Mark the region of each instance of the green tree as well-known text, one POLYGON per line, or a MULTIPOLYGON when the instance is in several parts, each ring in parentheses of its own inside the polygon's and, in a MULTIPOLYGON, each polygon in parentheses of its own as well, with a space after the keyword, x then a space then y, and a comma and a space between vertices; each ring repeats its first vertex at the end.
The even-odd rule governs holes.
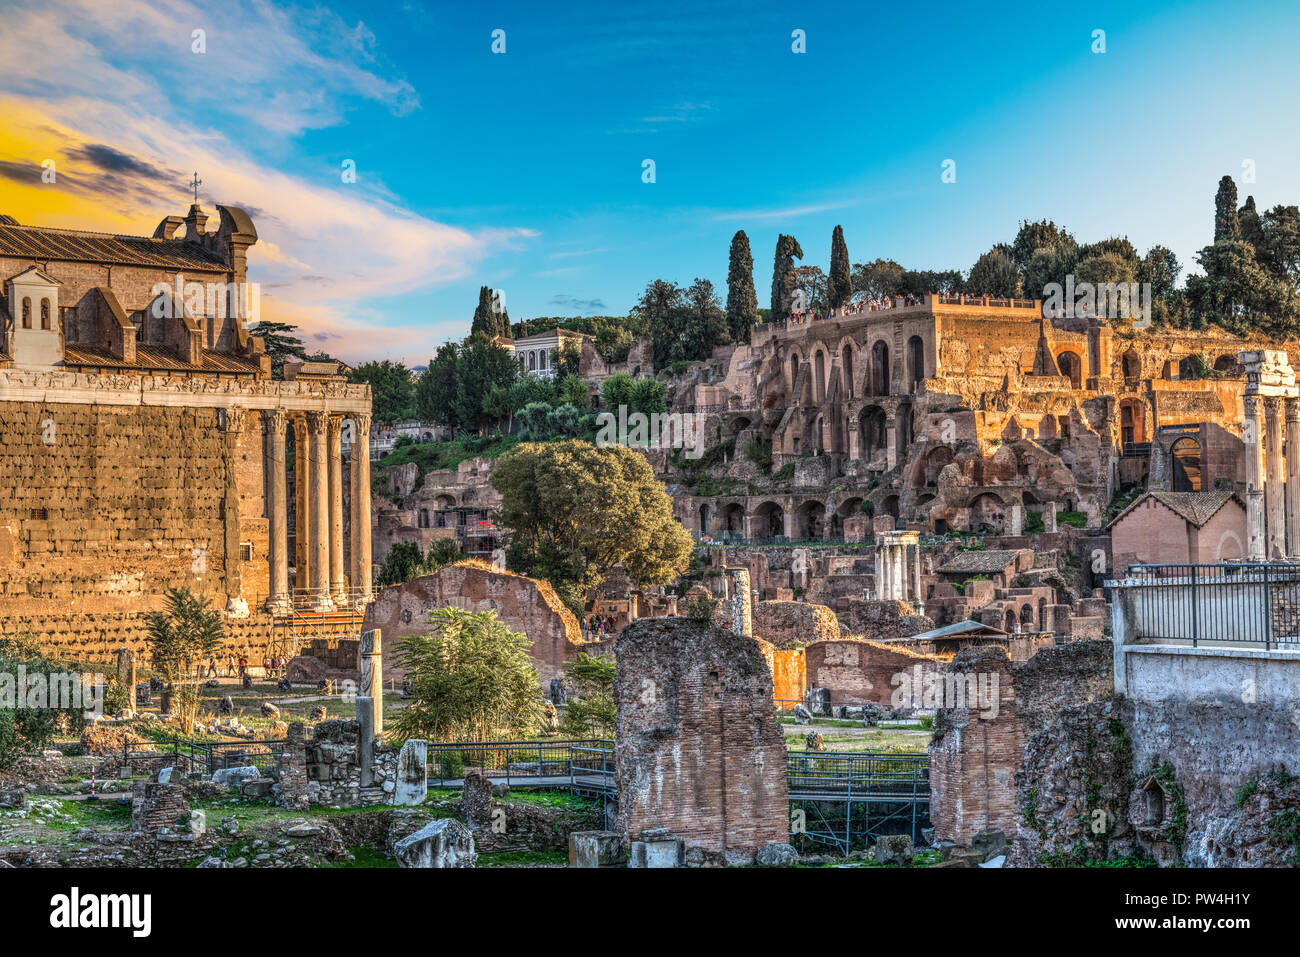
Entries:
POLYGON ((804 311, 820 313, 824 313, 829 304, 829 289, 827 277, 817 265, 799 266, 795 270, 796 289, 802 290, 804 296, 803 301, 804 311))
POLYGON ((479 295, 479 299, 471 321, 470 334, 482 333, 490 339, 500 333, 501 327, 500 319, 493 308, 493 301, 492 290, 487 286, 481 286, 479 295))
POLYGON ((1022 221, 1020 228, 1010 247, 1009 254, 1013 262, 1023 271, 1027 271, 1035 253, 1041 250, 1050 251, 1078 246, 1075 239, 1065 228, 1056 226, 1054 222, 1045 219, 1037 222, 1022 221))
POLYGON ((453 343, 446 343, 440 347, 417 380, 415 398, 417 414, 421 420, 440 424, 455 428, 461 424, 457 421, 455 408, 458 390, 458 349, 453 343))
POLYGON ((753 259, 747 234, 742 230, 738 230, 733 237, 730 248, 727 287, 726 316, 731 339, 735 343, 745 343, 749 341, 751 327, 757 321, 758 313, 756 294, 753 278, 753 259))
POLYGON ((210 599, 196 595, 187 587, 167 589, 164 598, 164 609, 152 611, 145 616, 146 642, 149 648, 151 664, 169 685, 189 674, 193 667, 221 650, 226 638, 222 616, 211 605, 210 599))
POLYGON ((565 682, 568 698, 560 728, 565 736, 613 738, 616 715, 613 693, 615 674, 615 661, 611 655, 592 656, 580 651, 578 658, 565 662, 565 682))
POLYGON ((542 444, 523 443, 501 457, 490 481, 502 496, 498 522, 511 530, 508 557, 512 568, 550 581, 567 600, 580 604, 582 593, 599 584, 608 569, 621 562, 631 580, 638 585, 666 584, 687 566, 693 546, 691 537, 674 517, 671 500, 643 455, 622 447, 597 448, 590 443, 576 440, 542 444))
POLYGON ((852 298, 853 288, 849 256, 841 225, 836 225, 833 231, 828 282, 828 305, 834 309, 840 309, 852 298))
POLYGON ((780 234, 776 243, 771 294, 771 319, 775 322, 788 321, 793 314, 794 294, 798 284, 794 260, 803 258, 803 252, 797 240, 792 236, 780 234))
POLYGON ((901 294, 901 282, 905 272, 904 267, 892 260, 878 259, 870 263, 860 264, 854 267, 853 286, 861 298, 869 300, 887 299, 901 294))
POLYGON ((412 418, 415 413, 415 380, 410 370, 402 363, 383 360, 365 363, 353 369, 349 376, 350 382, 370 384, 373 396, 373 413, 377 422, 385 425, 412 418))
POLYGON ((263 339, 265 352, 272 360, 272 379, 283 380, 283 367, 286 360, 302 361, 306 359, 307 355, 301 339, 294 334, 299 327, 285 323, 262 320, 249 330, 252 335, 263 339))
POLYGON ((531 640, 505 626, 494 611, 475 612, 447 606, 429 612, 429 632, 398 639, 397 660, 405 671, 410 694, 408 705, 399 711, 391 726, 395 745, 416 738, 439 742, 515 739, 530 738, 539 729, 539 676, 530 656, 531 640))
POLYGON ((1002 248, 995 248, 983 254, 972 268, 966 282, 967 288, 970 294, 1012 298, 1021 295, 1022 280, 1020 273, 1010 255, 1002 248))
POLYGON ((1235 183, 1231 176, 1224 175, 1220 180, 1215 201, 1215 219, 1214 238, 1215 242, 1227 239, 1238 239, 1241 233, 1237 207, 1237 191, 1235 183))

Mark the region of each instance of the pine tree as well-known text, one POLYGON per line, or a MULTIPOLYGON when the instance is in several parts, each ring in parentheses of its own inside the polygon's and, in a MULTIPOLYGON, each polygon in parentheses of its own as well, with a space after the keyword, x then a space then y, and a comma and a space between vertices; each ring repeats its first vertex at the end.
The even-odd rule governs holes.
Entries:
POLYGON ((1236 186, 1231 176, 1224 175, 1220 180, 1215 203, 1215 225, 1214 240, 1217 242, 1224 239, 1235 239, 1240 237, 1240 227, 1238 215, 1236 186))
POLYGON ((744 230, 735 233, 731 242, 727 285, 726 318, 732 341, 738 343, 749 342, 750 326, 757 320, 758 312, 756 293, 753 280, 753 259, 748 238, 744 230))
POLYGON ((841 225, 837 225, 833 231, 830 266, 828 278, 828 303, 831 309, 841 309, 849 300, 853 291, 850 261, 841 225))
POLYGON ((795 290, 798 283, 794 260, 803 258, 803 252, 797 240, 791 236, 781 234, 778 238, 775 251, 771 301, 771 316, 774 321, 787 321, 791 316, 795 290))

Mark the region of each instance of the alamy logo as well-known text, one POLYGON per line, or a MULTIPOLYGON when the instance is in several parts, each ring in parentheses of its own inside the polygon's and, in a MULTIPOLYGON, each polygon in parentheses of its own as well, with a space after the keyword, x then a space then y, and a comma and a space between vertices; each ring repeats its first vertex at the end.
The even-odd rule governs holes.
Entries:
POLYGON ((151 294, 154 298, 150 306, 150 312, 156 318, 177 318, 183 310, 191 315, 217 317, 238 316, 247 323, 254 324, 260 320, 260 286, 256 283, 186 282, 182 273, 177 273, 174 283, 159 282, 152 287, 151 294))
POLYGON ((132 930, 134 938, 150 937, 152 900, 149 894, 82 894, 75 885, 68 894, 58 894, 51 898, 50 926, 57 929, 126 928, 132 930))
POLYGON ((1046 284, 1043 289, 1043 315, 1049 318, 1083 318, 1130 319, 1138 323, 1148 323, 1151 318, 1151 283, 1112 283, 1096 284, 1085 282, 1076 284, 1074 274, 1068 274, 1064 285, 1055 282, 1046 284))
POLYGON ((919 663, 909 671, 897 672, 890 678, 894 690, 891 696, 891 706, 896 709, 923 709, 956 708, 977 711, 981 719, 990 720, 997 718, 999 710, 999 676, 998 672, 942 673, 925 669, 919 663))
POLYGON ((703 453, 705 415, 701 413, 628 413, 627 405, 619 405, 618 413, 602 412, 597 417, 598 430, 595 443, 598 448, 617 446, 644 449, 683 449, 685 458, 693 460, 701 457, 703 453))
POLYGON ((57 671, 28 673, 24 665, 18 664, 13 672, 0 672, 0 709, 82 710, 87 719, 102 717, 106 682, 104 674, 57 671))

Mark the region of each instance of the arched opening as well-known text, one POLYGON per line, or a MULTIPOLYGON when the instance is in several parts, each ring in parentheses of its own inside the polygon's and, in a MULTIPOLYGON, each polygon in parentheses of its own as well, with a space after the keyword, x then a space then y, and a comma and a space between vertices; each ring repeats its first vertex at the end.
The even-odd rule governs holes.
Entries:
POLYGON ((798 399, 793 393, 797 383, 800 361, 798 354, 791 354, 789 361, 789 372, 791 399, 791 405, 798 399))
POLYGON ((50 303, 48 299, 42 299, 40 309, 40 329, 48 331, 51 329, 50 303))
POLYGON ((710 534, 710 527, 709 523, 710 517, 710 507, 706 504, 702 504, 699 509, 699 531, 702 536, 710 534))
POLYGON ((899 515, 899 497, 896 495, 888 495, 882 501, 880 511, 881 513, 897 519, 899 515))
POLYGON ((1198 492, 1202 490, 1201 460, 1201 447, 1197 441, 1189 437, 1183 437, 1174 442, 1171 448, 1171 457, 1173 468, 1173 492, 1198 492))
POLYGON ((1141 364, 1140 359, 1135 351, 1131 348, 1122 355, 1122 376, 1128 382, 1132 382, 1140 379, 1141 375, 1141 364))
POLYGON ((819 453, 826 448, 825 424, 823 415, 818 413, 815 417, 812 423, 805 449, 819 453))
POLYGON ((1131 399, 1122 400, 1120 407, 1121 419, 1121 440, 1123 445, 1127 447, 1135 443, 1142 443, 1145 439, 1144 406, 1141 402, 1131 399))
POLYGON ((888 395, 890 390, 889 381, 889 347, 883 340, 879 340, 872 346, 870 371, 871 375, 871 394, 879 396, 888 395))
POLYGON ((854 350, 852 344, 846 344, 843 349, 843 359, 842 364, 844 380, 843 387, 845 394, 850 398, 854 398, 854 350))
POLYGON ((1014 607, 1006 610, 1004 621, 1004 630, 1010 633, 1016 633, 1018 630, 1018 623, 1014 607))
POLYGON ((31 329, 32 309, 30 297, 24 297, 22 301, 22 328, 27 329, 31 329))
POLYGON ((536 363, 537 361, 537 354, 534 352, 528 352, 528 371, 536 371, 537 367, 536 363))
POLYGON ((914 391, 924 379, 926 374, 925 365, 924 345, 920 336, 916 335, 909 338, 907 345, 907 373, 908 391, 914 391))
POLYGON ((823 538, 825 534, 824 522, 825 518, 825 507, 821 502, 809 501, 800 506, 796 513, 796 537, 805 540, 814 540, 823 538))
POLYGON ((1047 599, 1041 596, 1038 601, 1038 630, 1045 632, 1050 630, 1046 619, 1047 611, 1047 599))
POLYGON ((784 511, 777 503, 767 502, 760 505, 755 509, 753 525, 756 537, 763 539, 775 538, 784 535, 784 511))
POLYGON ((1242 373, 1238 362, 1235 356, 1226 354, 1218 357, 1215 361, 1213 367, 1216 371, 1230 375, 1238 375, 1242 373))
POLYGON ((1072 389, 1080 389, 1082 385, 1082 367, 1081 358, 1075 353, 1071 351, 1063 351, 1057 357, 1057 364, 1061 375, 1067 377, 1070 381, 1072 389))
POLYGON ((825 402, 826 388, 826 368, 825 353, 819 349, 814 356, 814 401, 819 404, 825 402))
POLYGON ((722 519, 725 531, 729 533, 743 533, 744 519, 744 507, 737 503, 731 503, 723 508, 722 519))
POLYGON ((1180 360, 1178 364, 1178 378, 1181 380, 1197 380, 1199 376, 1197 364, 1193 358, 1189 356, 1180 360))
POLYGON ((955 456, 951 448, 947 446, 939 446, 929 452, 926 456, 924 462, 924 484, 927 488, 936 486, 938 477, 943 468, 955 461, 955 456))
POLYGON ((886 448, 886 417, 883 409, 878 406, 869 406, 862 411, 859 422, 859 433, 860 459, 868 462, 880 451, 886 448))
POLYGON ((1005 526, 1006 514, 1006 505, 998 496, 988 493, 979 496, 971 503, 969 511, 969 526, 973 531, 987 530, 1000 533, 1005 526))
POLYGON ((910 405, 900 405, 897 411, 895 421, 896 443, 896 451, 899 462, 904 460, 913 441, 912 422, 912 410, 910 405))
POLYGON ((737 419, 733 422, 732 433, 733 435, 738 434, 749 428, 751 424, 751 420, 747 418, 742 417, 737 419))
POLYGON ((1026 604, 1022 606, 1020 613, 1020 622, 1024 631, 1028 631, 1033 629, 1035 612, 1032 604, 1026 604))

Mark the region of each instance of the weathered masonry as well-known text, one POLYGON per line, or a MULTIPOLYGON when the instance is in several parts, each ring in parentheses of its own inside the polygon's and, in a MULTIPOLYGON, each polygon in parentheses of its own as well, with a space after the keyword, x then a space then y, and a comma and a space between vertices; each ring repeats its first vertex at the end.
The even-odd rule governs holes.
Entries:
POLYGON ((258 237, 246 212, 220 206, 220 228, 205 232, 207 218, 196 203, 185 217, 164 218, 151 238, 21 226, 0 216, 0 629, 7 633, 30 629, 49 647, 71 655, 103 657, 112 648, 141 641, 144 613, 159 607, 167 588, 187 586, 226 612, 236 644, 252 650, 266 642, 273 616, 295 605, 321 610, 366 602, 371 593, 369 439, 372 397, 368 386, 348 384, 333 363, 286 364, 284 381, 271 379, 271 362, 255 332, 255 296, 248 293, 244 257, 258 237), (343 482, 342 430, 351 429, 350 482, 343 482))

